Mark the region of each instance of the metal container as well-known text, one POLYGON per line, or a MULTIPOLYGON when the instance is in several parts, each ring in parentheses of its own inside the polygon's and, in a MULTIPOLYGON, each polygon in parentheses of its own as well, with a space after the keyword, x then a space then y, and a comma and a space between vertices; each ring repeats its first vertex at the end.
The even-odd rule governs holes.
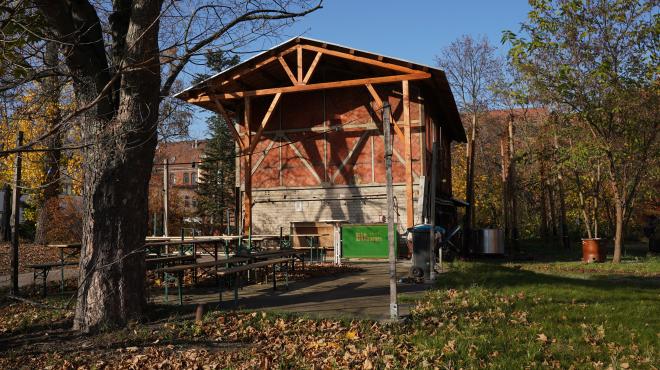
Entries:
POLYGON ((476 231, 476 244, 474 252, 478 254, 493 255, 501 255, 505 254, 504 232, 500 229, 480 229, 476 231))

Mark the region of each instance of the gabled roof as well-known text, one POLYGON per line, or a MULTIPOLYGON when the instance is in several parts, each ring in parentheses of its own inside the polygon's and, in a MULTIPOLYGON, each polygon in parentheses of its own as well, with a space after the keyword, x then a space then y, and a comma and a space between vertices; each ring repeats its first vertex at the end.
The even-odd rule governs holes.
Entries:
MULTIPOLYGON (((460 116, 452 93, 444 72, 436 68, 400 59, 389 57, 309 38, 295 37, 252 57, 205 80, 178 93, 174 96, 216 112, 216 105, 207 96, 219 96, 229 99, 241 97, 247 92, 256 95, 274 90, 289 89, 299 91, 300 87, 290 86, 297 81, 296 73, 311 83, 304 88, 323 88, 324 83, 332 86, 316 74, 304 77, 300 71, 291 70, 288 66, 296 66, 296 54, 292 49, 302 46, 306 51, 301 64, 312 67, 318 63, 339 73, 348 76, 356 83, 363 81, 367 83, 384 83, 392 73, 413 75, 429 101, 432 109, 431 113, 446 125, 453 140, 465 142, 466 139, 460 116), (287 63, 286 59, 293 60, 287 63)), ((228 110, 237 109, 242 99, 224 102, 228 110)))

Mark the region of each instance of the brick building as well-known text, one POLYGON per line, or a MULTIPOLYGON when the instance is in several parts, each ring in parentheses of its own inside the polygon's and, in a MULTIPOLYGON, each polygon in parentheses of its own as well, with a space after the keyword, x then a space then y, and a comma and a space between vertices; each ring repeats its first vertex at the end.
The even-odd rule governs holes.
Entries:
POLYGON ((465 142, 465 136, 458 111, 444 72, 435 68, 320 41, 299 37, 285 42, 178 94, 178 98, 218 113, 228 122, 237 147, 237 184, 241 189, 242 199, 240 213, 244 232, 273 233, 295 221, 320 221, 326 219, 342 219, 354 223, 382 222, 387 211, 382 108, 385 102, 390 103, 394 153, 392 160, 398 226, 402 230, 418 222, 428 213, 430 202, 436 203, 436 219, 452 220, 446 215, 456 211, 451 188, 451 141, 465 142), (431 192, 430 177, 436 177, 436 188, 431 192))
POLYGON ((155 161, 155 168, 152 174, 152 185, 156 188, 160 187, 162 190, 162 175, 164 168, 163 163, 168 160, 169 187, 177 197, 171 197, 168 203, 179 202, 178 206, 183 208, 186 214, 192 215, 196 212, 197 203, 196 194, 197 184, 200 177, 199 163, 203 157, 204 150, 206 143, 204 140, 186 140, 188 141, 166 142, 159 143, 156 150, 155 161))

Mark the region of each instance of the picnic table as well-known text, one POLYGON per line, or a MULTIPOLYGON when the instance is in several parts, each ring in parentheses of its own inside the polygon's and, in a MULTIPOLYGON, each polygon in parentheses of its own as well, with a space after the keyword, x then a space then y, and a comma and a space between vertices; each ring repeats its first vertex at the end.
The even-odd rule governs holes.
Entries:
MULTIPOLYGON (((59 258, 60 258, 59 262, 61 278, 61 284, 60 288, 61 292, 64 292, 64 267, 70 265, 77 265, 79 262, 71 263, 67 262, 66 258, 78 257, 79 259, 82 246, 82 243, 71 243, 67 244, 50 244, 46 246, 50 248, 55 248, 58 250, 59 258)), ((47 270, 42 272, 47 276, 47 270)))
POLYGON ((220 284, 220 280, 217 274, 219 270, 218 266, 225 264, 227 268, 233 265, 251 261, 248 257, 233 256, 229 258, 202 262, 190 264, 173 266, 161 268, 154 270, 157 273, 163 273, 164 275, 165 300, 168 301, 169 293, 169 282, 176 281, 179 303, 182 304, 182 292, 183 276, 185 271, 192 270, 195 275, 198 269, 205 271, 211 268, 215 269, 216 278, 220 284))
POLYGON ((42 278, 43 282, 42 295, 45 296, 47 295, 47 278, 49 273, 52 268, 60 266, 61 267, 73 265, 77 265, 79 262, 71 261, 67 261, 63 262, 54 262, 38 264, 33 264, 27 265, 27 267, 33 269, 33 281, 36 283, 37 278, 42 278))

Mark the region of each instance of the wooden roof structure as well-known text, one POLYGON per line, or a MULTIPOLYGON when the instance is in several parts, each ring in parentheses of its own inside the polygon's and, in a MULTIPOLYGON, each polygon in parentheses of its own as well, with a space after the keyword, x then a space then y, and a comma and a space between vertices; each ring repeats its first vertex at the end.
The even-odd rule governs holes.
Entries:
POLYGON ((445 74, 442 70, 417 63, 376 54, 326 42, 303 37, 295 37, 180 92, 175 97, 220 114, 224 111, 240 112, 244 97, 265 96, 271 95, 278 98, 282 94, 365 85, 369 86, 414 79, 426 93, 435 98, 437 111, 432 113, 439 115, 441 122, 446 122, 453 140, 466 143, 466 137, 455 101, 445 74), (323 80, 319 74, 314 73, 319 65, 338 72, 345 78, 334 80, 323 80), (222 102, 222 107, 218 106, 217 102, 222 102))
MULTIPOLYGON (((434 117, 434 121, 442 123, 446 137, 452 141, 465 142, 466 138, 458 110, 445 74, 442 70, 423 65, 326 42, 302 37, 296 37, 213 76, 175 95, 178 98, 222 115, 229 124, 230 131, 238 145, 244 168, 252 169, 251 157, 283 95, 323 90, 365 87, 377 108, 384 106, 375 86, 399 84, 404 108, 401 121, 391 120, 396 135, 402 142, 406 142, 406 202, 409 208, 407 223, 412 225, 413 193, 413 175, 410 145, 409 81, 414 81, 415 86, 428 98, 429 114, 434 117), (255 118, 253 110, 254 101, 267 99, 263 114, 255 118)), ((244 178, 243 208, 245 212, 243 226, 246 233, 251 230, 252 187, 251 170, 246 170, 244 178)))

